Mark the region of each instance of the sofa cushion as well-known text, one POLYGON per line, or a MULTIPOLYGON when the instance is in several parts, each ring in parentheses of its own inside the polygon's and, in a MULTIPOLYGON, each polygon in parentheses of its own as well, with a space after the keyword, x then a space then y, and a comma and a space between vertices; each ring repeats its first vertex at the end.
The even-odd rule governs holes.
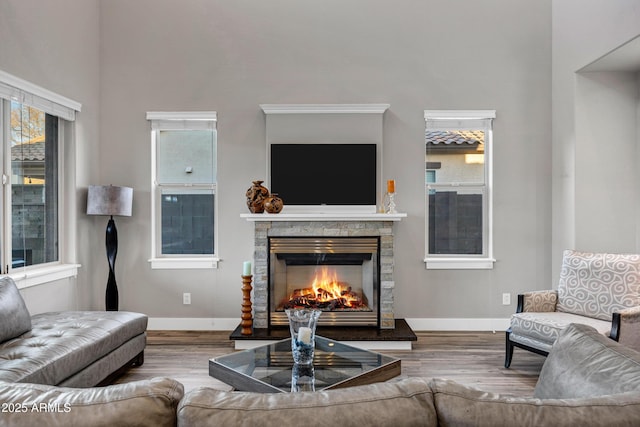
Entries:
POLYGON ((613 312, 640 305, 640 254, 613 254, 580 252, 566 249, 563 253, 563 259, 558 287, 558 296, 557 311, 571 313, 611 321, 613 312))
POLYGON ((80 426, 104 427, 121 426, 135 426, 172 427, 176 425, 176 408, 184 393, 182 384, 172 379, 164 378, 153 379, 103 387, 77 389, 25 383, 8 383, 0 382, 0 401, 2 411, 0 424, 14 427, 51 426, 69 427, 80 426))
POLYGON ((542 368, 534 393, 535 398, 575 398, 600 396, 633 391, 640 392, 640 353, 600 334, 594 329, 582 324, 573 324, 565 329, 553 346, 542 368))
POLYGON ((9 277, 4 277, 0 279, 0 343, 16 337, 30 330, 31 328, 31 317, 23 299, 13 280, 9 277))
POLYGON ((611 322, 601 320, 569 313, 559 312, 523 312, 513 314, 511 318, 511 330, 510 339, 516 342, 549 351, 552 345, 564 329, 572 323, 583 323, 595 328, 602 334, 608 336, 611 329, 611 322))
POLYGON ((229 392, 203 388, 188 392, 180 403, 178 409, 178 424, 182 427, 191 427, 208 425, 229 427, 236 426, 339 426, 437 426, 431 391, 425 379, 409 378, 398 381, 314 392, 265 394, 242 392, 229 392))
POLYGON ((23 382, 55 385, 60 383, 111 352, 134 337, 145 333, 147 324, 147 316, 139 313, 120 311, 71 311, 44 313, 32 316, 32 329, 19 338, 0 344, 0 381, 23 382))
POLYGON ((457 383, 451 380, 433 379, 430 383, 434 395, 434 399, 439 426, 470 426, 479 427, 522 426, 586 427, 593 426, 637 426, 640 422, 640 392, 635 392, 588 399, 538 399, 506 396, 477 390, 457 383))

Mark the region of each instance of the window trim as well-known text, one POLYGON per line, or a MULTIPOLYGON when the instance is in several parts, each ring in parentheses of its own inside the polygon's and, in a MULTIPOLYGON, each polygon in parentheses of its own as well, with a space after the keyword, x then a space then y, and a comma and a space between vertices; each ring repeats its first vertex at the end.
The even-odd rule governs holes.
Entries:
MULTIPOLYGON (((59 234, 58 261, 34 265, 16 269, 5 275, 12 278, 20 289, 52 282, 76 276, 81 265, 74 262, 76 254, 75 229, 77 225, 75 210, 76 203, 74 181, 71 177, 75 174, 75 163, 65 160, 75 158, 72 154, 75 135, 74 123, 77 113, 81 111, 83 104, 0 70, 0 112, 3 116, 0 123, 4 123, 9 113, 4 101, 16 101, 39 109, 47 113, 58 117, 59 168, 58 173, 58 208, 59 234)), ((5 211, 9 211, 12 207, 7 201, 6 190, 9 177, 5 172, 9 170, 11 165, 10 147, 6 147, 9 130, 2 129, 0 137, 0 147, 2 147, 2 179, 5 211)), ((2 212, 4 220, 2 224, 2 233, 11 229, 10 213, 2 212)), ((10 245, 8 236, 3 236, 2 254, 9 254, 10 245)))
MULTIPOLYGON (((425 254, 424 261, 426 269, 493 269, 496 260, 493 255, 493 129, 491 125, 489 135, 489 140, 485 147, 485 184, 482 188, 486 188, 487 197, 486 216, 486 224, 483 228, 483 236, 487 239, 486 254, 478 255, 453 255, 449 254, 440 256, 429 254, 429 241, 428 237, 429 227, 429 212, 425 210, 425 254)), ((431 119, 471 121, 469 120, 493 120, 496 116, 496 110, 424 110, 425 128, 427 130, 427 122, 431 119)), ((425 206, 428 206, 429 184, 424 182, 425 206)), ((476 185, 465 185, 461 184, 460 187, 476 188, 476 185)))
POLYGON ((151 256, 148 260, 152 269, 217 269, 220 260, 218 249, 218 214, 219 210, 218 203, 218 189, 217 178, 215 184, 209 184, 209 188, 212 188, 216 203, 214 210, 214 254, 197 256, 191 255, 158 255, 158 215, 160 211, 159 202, 160 188, 156 182, 157 166, 156 162, 157 156, 157 145, 156 130, 172 130, 217 129, 217 111, 195 111, 193 112, 147 112, 146 117, 151 123, 151 256))

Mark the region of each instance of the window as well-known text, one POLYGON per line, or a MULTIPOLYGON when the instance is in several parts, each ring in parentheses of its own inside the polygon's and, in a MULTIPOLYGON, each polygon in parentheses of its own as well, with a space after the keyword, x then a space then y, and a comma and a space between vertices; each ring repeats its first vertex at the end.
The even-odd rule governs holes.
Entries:
POLYGON ((216 112, 150 112, 146 115, 152 126, 152 227, 153 231, 151 264, 153 268, 216 268, 218 259, 216 233, 217 151, 216 112))
POLYGON ((69 262, 73 257, 74 242, 67 236, 74 225, 67 222, 70 215, 65 215, 64 195, 74 191, 67 191, 63 177, 64 148, 70 138, 72 122, 80 108, 79 104, 0 71, 0 136, 2 175, 2 192, 3 208, 0 212, 2 219, 2 244, 0 251, 2 274, 10 274, 20 288, 76 275, 78 266, 69 262))
POLYGON ((426 254, 425 260, 427 268, 492 268, 494 261, 492 257, 492 196, 491 192, 492 174, 491 170, 492 130, 492 120, 495 116, 495 111, 429 111, 425 112, 426 127, 425 144, 426 254))

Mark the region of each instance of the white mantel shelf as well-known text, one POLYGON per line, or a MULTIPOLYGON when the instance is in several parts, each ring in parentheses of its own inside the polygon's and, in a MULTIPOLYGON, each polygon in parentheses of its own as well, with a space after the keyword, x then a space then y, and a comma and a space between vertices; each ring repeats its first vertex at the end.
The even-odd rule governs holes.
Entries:
POLYGON ((399 221, 403 218, 407 217, 406 213, 387 214, 383 213, 294 213, 286 213, 272 214, 265 213, 261 214, 240 214, 241 217, 251 222, 297 221, 399 221))

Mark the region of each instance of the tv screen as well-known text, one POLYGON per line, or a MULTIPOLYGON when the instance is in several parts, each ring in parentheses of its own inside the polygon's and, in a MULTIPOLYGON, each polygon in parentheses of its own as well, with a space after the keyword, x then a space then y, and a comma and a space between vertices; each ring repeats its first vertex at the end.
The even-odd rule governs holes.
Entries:
POLYGON ((376 144, 271 144, 270 181, 270 191, 277 194, 283 199, 285 205, 376 205, 376 144))

